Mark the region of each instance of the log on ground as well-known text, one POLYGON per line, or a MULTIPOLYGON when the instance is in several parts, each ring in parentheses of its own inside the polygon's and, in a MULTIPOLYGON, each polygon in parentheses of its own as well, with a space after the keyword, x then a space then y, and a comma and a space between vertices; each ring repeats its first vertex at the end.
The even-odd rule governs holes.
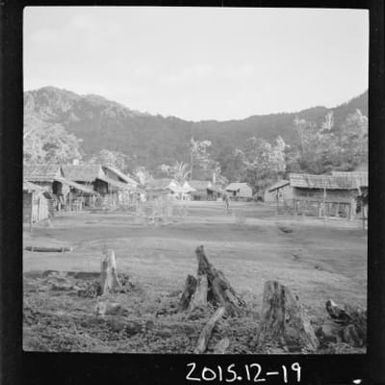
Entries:
POLYGON ((223 307, 219 307, 204 327, 199 337, 197 345, 194 351, 195 354, 201 354, 205 352, 210 338, 213 330, 215 326, 218 321, 225 313, 225 308, 223 307))

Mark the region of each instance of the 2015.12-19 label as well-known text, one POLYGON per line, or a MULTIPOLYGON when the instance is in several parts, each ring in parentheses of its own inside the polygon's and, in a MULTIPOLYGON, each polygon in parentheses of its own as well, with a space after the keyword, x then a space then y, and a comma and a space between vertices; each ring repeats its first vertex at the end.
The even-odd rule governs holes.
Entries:
POLYGON ((205 366, 199 369, 195 361, 187 364, 188 372, 186 376, 186 380, 197 382, 203 381, 204 382, 216 381, 229 383, 236 382, 251 382, 255 383, 262 382, 268 382, 270 378, 280 378, 285 383, 289 383, 289 376, 290 378, 290 383, 301 383, 301 367, 299 363, 295 362, 289 367, 285 365, 282 365, 275 370, 264 370, 260 364, 256 363, 241 365, 231 364, 225 367, 218 365, 214 367, 205 366))

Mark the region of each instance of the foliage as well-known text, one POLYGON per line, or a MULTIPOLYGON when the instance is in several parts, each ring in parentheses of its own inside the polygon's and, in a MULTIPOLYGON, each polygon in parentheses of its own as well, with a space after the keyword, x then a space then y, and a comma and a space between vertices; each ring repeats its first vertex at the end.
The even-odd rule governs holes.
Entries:
POLYGON ((99 153, 91 157, 88 161, 90 163, 100 163, 104 165, 114 167, 124 172, 128 171, 127 168, 127 164, 128 156, 118 151, 113 151, 105 149, 101 149, 99 153))
POLYGON ((190 179, 193 179, 193 174, 196 180, 197 176, 194 173, 194 168, 202 169, 206 171, 210 165, 213 167, 212 161, 210 161, 208 150, 208 148, 212 145, 211 141, 207 140, 199 141, 192 138, 190 140, 190 179))
POLYGON ((253 187, 254 191, 258 192, 265 189, 271 182, 276 180, 284 173, 286 168, 285 157, 285 149, 286 145, 281 137, 277 137, 273 145, 261 138, 252 137, 248 140, 244 149, 242 150, 236 150, 235 155, 243 162, 243 180, 253 187))
POLYGON ((294 119, 294 127, 298 139, 297 144, 293 146, 287 158, 289 159, 288 166, 289 171, 298 171, 319 174, 326 173, 332 170, 354 170, 356 167, 367 164, 368 158, 368 119, 358 109, 353 113, 348 115, 343 123, 339 127, 335 127, 333 114, 328 113, 319 128, 314 124, 301 119, 294 119))
POLYGON ((30 163, 42 163, 47 162, 64 163, 72 161, 74 158, 81 159, 80 148, 81 140, 75 137, 75 135, 69 133, 64 127, 59 124, 45 124, 40 122, 37 124, 32 120, 26 120, 24 130, 24 161, 30 163))
POLYGON ((183 185, 185 181, 186 182, 190 175, 191 171, 190 165, 186 163, 180 162, 177 161, 173 166, 166 165, 164 164, 160 166, 163 172, 164 172, 169 176, 172 178, 181 185, 183 185))

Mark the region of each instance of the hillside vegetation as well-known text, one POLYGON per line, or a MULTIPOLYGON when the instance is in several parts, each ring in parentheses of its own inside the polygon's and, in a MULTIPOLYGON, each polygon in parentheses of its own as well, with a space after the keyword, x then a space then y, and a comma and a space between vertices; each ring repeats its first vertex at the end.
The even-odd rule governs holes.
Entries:
MULTIPOLYGON (((237 164, 244 164, 248 154, 241 160, 234 155, 237 148, 245 152, 250 145, 250 138, 254 138, 254 146, 264 147, 266 142, 273 144, 277 137, 282 137, 286 159, 284 171, 295 171, 324 172, 331 168, 351 169, 357 166, 349 160, 332 161, 332 166, 325 166, 323 160, 321 166, 309 165, 299 158, 300 132, 311 133, 315 139, 316 132, 322 125, 327 115, 332 116, 333 124, 328 129, 329 141, 345 142, 341 130, 348 118, 358 110, 366 117, 368 110, 368 93, 366 92, 344 104, 334 108, 314 107, 295 113, 284 113, 252 116, 241 120, 219 121, 214 120, 195 122, 183 120, 176 117, 167 117, 134 111, 122 105, 99 96, 91 95, 83 96, 53 87, 46 87, 24 93, 25 137, 30 132, 40 134, 44 139, 53 138, 41 148, 41 159, 52 158, 55 151, 59 150, 60 155, 55 154, 57 160, 62 161, 77 157, 89 159, 105 149, 125 156, 127 169, 132 170, 138 167, 143 167, 155 175, 159 174, 159 166, 163 164, 169 165, 178 162, 189 162, 191 158, 191 139, 210 142, 209 154, 215 169, 220 170, 227 179, 247 179, 248 172, 240 170, 237 164)), ((32 144, 27 141, 25 143, 25 153, 29 153, 38 158, 39 149, 35 139, 32 144)), ((324 159, 330 157, 324 153, 319 156, 324 159)), ((306 142, 301 144, 311 145, 311 140, 306 142)), ((194 178, 203 176, 196 174, 194 178)))

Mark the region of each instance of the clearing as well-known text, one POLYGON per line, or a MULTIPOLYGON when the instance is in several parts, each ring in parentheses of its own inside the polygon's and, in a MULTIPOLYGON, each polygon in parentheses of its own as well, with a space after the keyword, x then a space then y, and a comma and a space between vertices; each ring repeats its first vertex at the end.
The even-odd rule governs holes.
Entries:
MULTIPOLYGON (((288 287, 297 295, 315 326, 326 318, 325 303, 330 297, 338 303, 356 305, 366 308, 367 278, 367 235, 358 222, 275 215, 274 207, 259 203, 232 202, 230 215, 226 213, 222 202, 186 202, 185 214, 174 217, 169 223, 150 224, 144 219, 123 211, 64 213, 53 220, 53 227, 41 224, 34 227, 32 233, 24 228, 24 246, 70 246, 74 250, 64 253, 24 251, 23 261, 24 277, 24 350, 57 351, 188 353, 193 351, 201 329, 207 320, 206 316, 187 320, 175 311, 187 274, 196 275, 197 265, 194 249, 199 245, 204 245, 209 261, 224 273, 234 288, 254 311, 243 319, 227 318, 218 324, 208 349, 224 334, 230 338, 228 353, 253 353, 259 350, 252 344, 258 325, 258 313, 261 308, 264 283, 268 280, 277 280, 288 287), (64 290, 54 283, 65 281, 77 286, 88 279, 88 275, 64 276, 59 273, 42 273, 46 271, 99 273, 102 254, 104 248, 114 249, 119 273, 127 275, 134 284, 128 293, 115 295, 113 299, 122 304, 125 312, 117 317, 94 315, 98 298, 79 297, 74 290, 64 290)), ((329 345, 327 352, 335 352, 329 345)))

